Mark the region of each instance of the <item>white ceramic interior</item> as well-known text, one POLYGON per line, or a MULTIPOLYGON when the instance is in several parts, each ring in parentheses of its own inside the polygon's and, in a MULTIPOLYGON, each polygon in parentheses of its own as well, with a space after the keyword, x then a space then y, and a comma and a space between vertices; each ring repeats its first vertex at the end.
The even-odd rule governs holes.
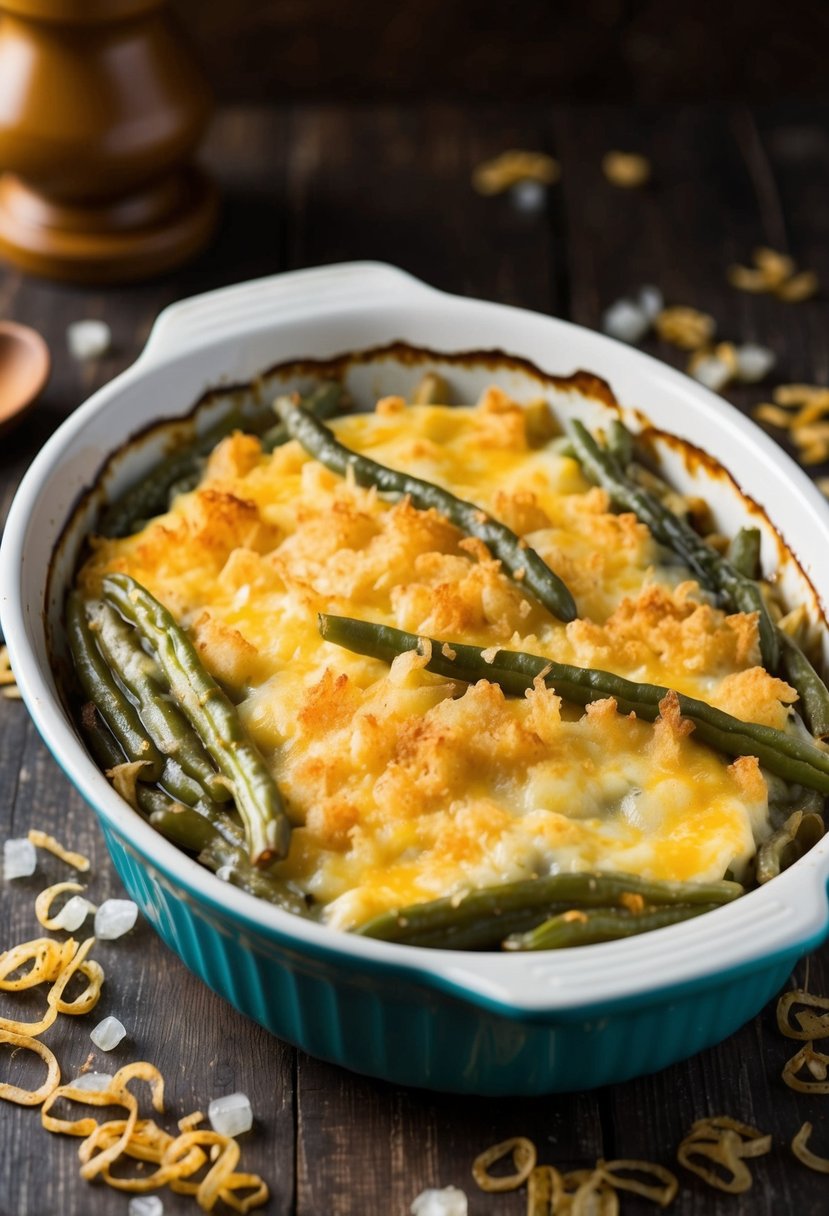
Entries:
MULTIPOLYGON (((62 598, 83 536, 97 508, 93 499, 76 511, 47 576, 60 538, 82 495, 92 486, 106 460, 131 437, 159 419, 185 416, 207 389, 248 382, 274 364, 301 357, 323 358, 400 341, 445 352, 497 349, 530 361, 543 371, 564 376, 585 368, 608 380, 629 420, 641 412, 657 427, 686 439, 724 463, 731 478, 699 466, 692 474, 675 445, 659 445, 667 477, 684 490, 693 487, 710 501, 719 529, 730 534, 749 520, 762 526, 765 570, 778 570, 791 600, 805 600, 816 617, 829 599, 829 507, 807 477, 771 439, 720 398, 658 361, 594 332, 527 311, 442 294, 389 265, 357 263, 287 274, 228 288, 173 305, 159 316, 140 359, 73 414, 38 455, 14 500, 0 554, 0 599, 3 626, 18 684, 39 730, 67 774, 115 829, 191 890, 204 891, 256 925, 290 935, 296 945, 334 941, 345 962, 403 962, 432 983, 512 1011, 573 1010, 632 998, 657 982, 660 988, 683 984, 797 947, 805 949, 826 933, 829 838, 774 882, 704 917, 638 938, 545 956, 517 956, 420 950, 338 933, 289 915, 221 882, 159 836, 117 796, 84 750, 62 703, 50 660, 50 640, 60 654, 62 598), (798 559, 781 556, 780 535, 798 559)), ((356 365, 348 371, 348 388, 366 406, 379 393, 406 392, 423 369, 391 358, 356 365)), ((556 409, 577 409, 588 422, 607 413, 607 404, 572 388, 543 385, 530 371, 514 368, 497 379, 524 400, 544 392, 556 409)), ((104 482, 113 495, 152 465, 164 448, 160 432, 113 461, 104 482)), ((459 398, 472 400, 493 375, 484 365, 448 363, 446 370, 459 398)), ((198 418, 202 426, 227 404, 220 394, 198 418)))

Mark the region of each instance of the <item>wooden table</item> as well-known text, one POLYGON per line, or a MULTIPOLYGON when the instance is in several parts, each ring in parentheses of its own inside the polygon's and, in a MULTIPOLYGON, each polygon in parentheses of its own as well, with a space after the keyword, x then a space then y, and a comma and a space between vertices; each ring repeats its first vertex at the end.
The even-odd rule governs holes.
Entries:
MULTIPOLYGON (((63 288, 0 270, 0 314, 37 326, 51 344, 55 372, 38 410, 2 447, 0 504, 4 515, 21 473, 50 432, 97 387, 135 359, 161 306, 197 291, 280 270, 356 258, 388 259, 441 288, 541 310, 596 327, 605 306, 644 283, 658 283, 669 302, 699 306, 716 316, 722 337, 770 344, 778 355, 780 381, 829 381, 829 302, 785 305, 770 297, 741 295, 725 284, 725 267, 762 243, 789 250, 829 285, 829 109, 627 111, 492 107, 362 108, 304 107, 224 112, 215 125, 205 155, 225 190, 224 227, 213 249, 195 265, 151 285, 103 291, 63 288), (564 174, 541 212, 523 213, 506 197, 484 200, 470 190, 470 170, 481 160, 511 146, 547 149, 560 157, 564 174), (642 151, 652 158, 656 180, 646 191, 620 191, 605 183, 599 168, 602 152, 615 147, 642 151), (66 354, 65 329, 71 320, 104 317, 114 330, 113 353, 95 363, 78 364, 66 354)), ((829 1154, 829 1099, 798 1096, 783 1086, 779 1071, 795 1046, 777 1034, 772 1007, 722 1045, 652 1077, 596 1092, 529 1100, 469 1100, 395 1088, 316 1062, 270 1036, 200 985, 142 922, 130 937, 96 948, 108 976, 100 1007, 82 1020, 65 1018, 46 1035, 71 1078, 90 1054, 89 1029, 108 1012, 120 1016, 130 1034, 110 1057, 95 1052, 94 1066, 106 1070, 136 1058, 154 1061, 167 1078, 169 1110, 177 1117, 237 1088, 249 1093, 258 1120, 244 1147, 245 1168, 261 1171, 273 1190, 267 1211, 285 1216, 403 1216, 422 1187, 453 1183, 469 1191, 471 1216, 520 1216, 524 1195, 487 1196, 469 1178, 472 1157, 493 1142, 520 1132, 536 1140, 543 1160, 571 1168, 622 1155, 673 1164, 676 1145, 695 1117, 728 1111, 774 1134, 773 1153, 753 1164, 756 1185, 746 1197, 721 1196, 681 1170, 682 1192, 673 1210, 685 1216, 819 1215, 829 1210, 829 1181, 794 1160, 788 1142, 806 1118, 815 1123, 814 1150, 829 1154)), ((0 699, 0 832, 5 839, 37 824, 93 858, 92 899, 121 894, 94 818, 45 750, 21 703, 0 699)), ((5 1216, 102 1216, 126 1212, 128 1197, 79 1180, 75 1141, 43 1132, 37 1111, 4 1104, 0 1110, 0 1215, 5 1216)), ((62 868, 46 859, 37 877, 2 887, 0 947, 35 936, 32 895, 62 868)), ((829 992, 829 952, 811 958, 812 989, 829 992)), ((768 389, 746 388, 727 395, 743 409, 766 397, 768 389)), ((194 1212, 194 1201, 165 1194, 165 1213, 194 1212)), ((622 1212, 646 1213, 653 1205, 624 1196, 622 1212)), ((657 357, 680 363, 673 348, 647 342, 657 357)))

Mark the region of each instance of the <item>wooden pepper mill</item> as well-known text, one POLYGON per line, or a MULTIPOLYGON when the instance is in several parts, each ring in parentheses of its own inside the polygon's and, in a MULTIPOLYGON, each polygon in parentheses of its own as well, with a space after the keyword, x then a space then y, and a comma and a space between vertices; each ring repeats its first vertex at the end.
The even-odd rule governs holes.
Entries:
POLYGON ((86 283, 105 283, 148 277, 171 268, 195 254, 211 237, 217 218, 217 193, 205 175, 189 163, 212 108, 209 89, 166 11, 166 0, 0 0, 0 255, 34 274, 86 283))

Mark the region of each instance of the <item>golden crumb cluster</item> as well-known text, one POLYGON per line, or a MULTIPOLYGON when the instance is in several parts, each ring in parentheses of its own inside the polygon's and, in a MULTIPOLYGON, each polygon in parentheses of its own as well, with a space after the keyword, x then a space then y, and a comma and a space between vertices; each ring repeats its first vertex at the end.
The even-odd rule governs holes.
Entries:
POLYGON ((95 597, 106 571, 126 571, 158 597, 189 631, 205 666, 230 690, 247 729, 272 769, 294 824, 290 854, 278 871, 323 907, 328 924, 349 929, 386 910, 481 886, 562 870, 608 869, 659 879, 711 879, 742 872, 769 831, 767 786, 755 759, 728 760, 698 743, 678 715, 664 715, 656 726, 618 714, 611 699, 578 711, 542 685, 511 699, 492 681, 461 687, 424 670, 426 658, 411 651, 388 665, 323 642, 316 626, 319 611, 360 618, 451 643, 510 648, 673 688, 748 720, 784 729, 795 692, 761 668, 755 616, 724 613, 658 546, 634 516, 614 513, 605 492, 587 483, 576 460, 553 438, 555 419, 525 410, 499 389, 489 389, 474 408, 416 405, 385 397, 375 413, 343 417, 332 425, 339 439, 376 460, 450 489, 510 526, 563 578, 578 603, 578 618, 565 626, 510 580, 480 540, 466 537, 435 510, 418 510, 406 499, 391 502, 327 470, 292 442, 265 455, 257 438, 236 433, 215 448, 199 488, 176 499, 170 511, 125 540, 97 540, 79 578, 84 597, 95 597))

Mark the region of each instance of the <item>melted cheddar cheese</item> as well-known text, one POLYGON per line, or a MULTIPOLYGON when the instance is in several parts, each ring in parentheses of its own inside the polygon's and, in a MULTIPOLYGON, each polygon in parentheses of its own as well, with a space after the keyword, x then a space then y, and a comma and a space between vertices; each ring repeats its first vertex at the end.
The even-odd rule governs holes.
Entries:
POLYGON ((578 603, 579 618, 566 626, 524 595, 479 540, 466 538, 440 514, 383 498, 328 471, 292 442, 266 455, 255 437, 235 433, 214 450, 200 485, 135 535, 118 541, 97 538, 78 579, 85 595, 96 596, 105 571, 125 570, 163 601, 190 632, 206 667, 229 690, 249 731, 272 768, 295 826, 283 873, 323 905, 328 923, 347 929, 382 911, 483 885, 564 870, 607 869, 661 879, 708 880, 741 873, 768 831, 768 788, 755 758, 731 761, 694 740, 693 729, 669 702, 655 726, 619 714, 611 699, 579 711, 540 685, 518 700, 485 679, 467 688, 424 671, 424 660, 410 652, 387 665, 322 642, 316 625, 318 611, 361 617, 443 640, 513 648, 674 688, 743 718, 784 728, 796 693, 760 667, 756 618, 721 612, 632 515, 612 513, 606 493, 586 483, 577 463, 548 442, 538 416, 491 388, 474 409, 406 405, 398 398, 383 399, 373 414, 344 417, 331 425, 343 443, 387 465, 412 472, 482 506, 526 539, 564 580, 578 603))

